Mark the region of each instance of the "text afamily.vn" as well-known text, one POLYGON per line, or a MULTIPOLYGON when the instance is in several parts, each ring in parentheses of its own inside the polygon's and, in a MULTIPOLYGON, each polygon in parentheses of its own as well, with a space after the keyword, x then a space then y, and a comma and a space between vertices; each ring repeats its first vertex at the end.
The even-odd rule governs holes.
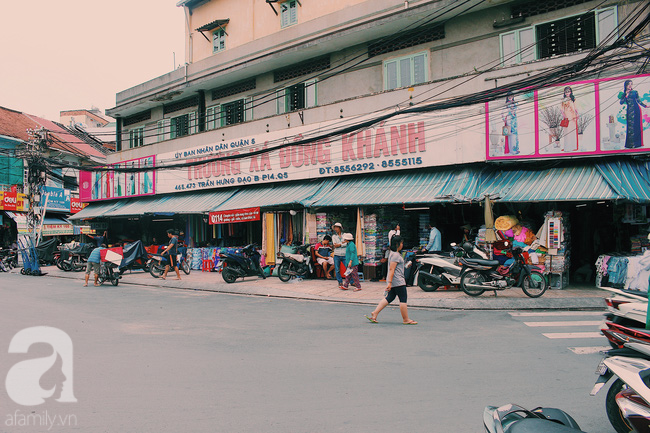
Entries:
POLYGON ((28 412, 26 411, 16 410, 15 412, 6 415, 5 424, 6 427, 45 427, 48 431, 55 427, 76 427, 78 424, 77 416, 73 414, 59 415, 52 413, 46 410, 37 412, 33 411, 28 412))

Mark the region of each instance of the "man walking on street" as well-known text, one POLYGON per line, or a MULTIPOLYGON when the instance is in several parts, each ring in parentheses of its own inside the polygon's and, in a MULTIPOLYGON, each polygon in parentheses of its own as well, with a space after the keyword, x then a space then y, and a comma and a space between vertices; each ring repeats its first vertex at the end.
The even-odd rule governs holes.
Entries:
POLYGON ((428 225, 428 227, 430 230, 429 241, 426 247, 426 250, 431 253, 441 253, 441 232, 435 227, 435 223, 433 222, 428 225))
POLYGON ((164 280, 166 277, 170 268, 170 265, 173 266, 177 276, 177 280, 181 280, 181 278, 178 266, 177 260, 178 248, 177 250, 178 241, 178 237, 174 235, 174 230, 168 228, 167 233, 170 241, 167 247, 163 250, 162 255, 168 255, 169 261, 161 278, 164 280))

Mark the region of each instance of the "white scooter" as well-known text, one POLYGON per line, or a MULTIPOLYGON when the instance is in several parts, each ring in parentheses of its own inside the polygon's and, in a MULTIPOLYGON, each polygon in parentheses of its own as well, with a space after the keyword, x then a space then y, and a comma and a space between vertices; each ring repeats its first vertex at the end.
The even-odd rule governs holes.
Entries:
POLYGON ((487 253, 473 244, 466 242, 461 247, 454 243, 450 244, 452 248, 452 252, 450 256, 445 256, 437 254, 426 254, 422 257, 416 260, 417 266, 417 284, 423 291, 432 292, 436 290, 441 286, 460 286, 460 279, 462 267, 459 261, 460 257, 478 258, 488 260, 487 253))
POLYGON ((611 385, 606 397, 606 412, 611 424, 618 433, 641 432, 650 432, 650 389, 647 381, 650 374, 650 345, 638 343, 626 343, 625 347, 635 352, 635 356, 615 356, 603 359, 600 364, 597 371, 599 376, 590 394, 595 396, 599 391, 613 376, 618 376, 611 385))

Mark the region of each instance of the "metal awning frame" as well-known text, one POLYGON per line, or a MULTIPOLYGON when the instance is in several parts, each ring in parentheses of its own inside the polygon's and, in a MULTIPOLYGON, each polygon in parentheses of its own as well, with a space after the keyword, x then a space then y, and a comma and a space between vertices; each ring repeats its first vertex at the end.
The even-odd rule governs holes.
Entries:
POLYGON ((200 32, 207 41, 211 42, 209 38, 205 35, 204 31, 211 31, 217 27, 221 30, 223 30, 226 35, 229 36, 225 29, 225 25, 229 23, 230 19, 229 18, 225 19, 218 19, 199 27, 194 30, 200 32))

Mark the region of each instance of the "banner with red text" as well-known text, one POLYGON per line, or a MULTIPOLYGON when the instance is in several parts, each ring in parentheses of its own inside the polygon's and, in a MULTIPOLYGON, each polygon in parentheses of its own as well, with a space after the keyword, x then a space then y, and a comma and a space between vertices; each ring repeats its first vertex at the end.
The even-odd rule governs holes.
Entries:
POLYGON ((260 221, 260 207, 255 208, 249 208, 233 210, 210 212, 209 217, 209 224, 213 225, 218 224, 239 223, 241 222, 260 221))

